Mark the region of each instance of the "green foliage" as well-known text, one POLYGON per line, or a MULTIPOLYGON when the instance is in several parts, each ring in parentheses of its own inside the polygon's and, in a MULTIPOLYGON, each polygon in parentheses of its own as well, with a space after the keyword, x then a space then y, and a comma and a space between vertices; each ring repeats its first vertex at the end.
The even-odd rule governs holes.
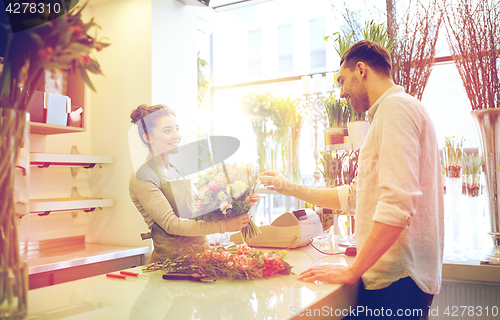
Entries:
POLYGON ((374 19, 368 22, 365 22, 365 27, 362 32, 364 40, 370 40, 375 42, 379 44, 384 47, 391 53, 393 48, 393 44, 395 43, 395 39, 389 39, 388 33, 384 23, 375 24, 374 19))
POLYGON ((445 142, 444 153, 447 165, 461 165, 462 161, 463 151, 462 146, 463 148, 463 142, 466 140, 462 137, 459 139, 453 136, 451 137, 445 137, 445 142))
POLYGON ((198 108, 204 108, 208 107, 208 100, 211 82, 209 76, 206 75, 204 71, 207 66, 208 66, 208 62, 200 57, 200 51, 197 54, 197 68, 198 90, 198 108))
POLYGON ((346 99, 338 99, 334 96, 332 96, 328 99, 324 103, 325 110, 328 118, 328 127, 346 127, 348 122, 351 117, 351 108, 346 99))
POLYGON ((56 19, 50 14, 33 15, 33 19, 23 19, 20 23, 27 26, 37 26, 14 35, 8 26, 3 26, 7 35, 7 41, 6 52, 0 53, 5 58, 3 62, 3 71, 0 78, 1 102, 3 107, 23 110, 27 110, 27 105, 42 79, 44 70, 64 69, 79 70, 84 81, 90 89, 96 91, 87 73, 102 74, 99 63, 91 55, 95 50, 99 51, 107 47, 109 43, 104 42, 88 34, 94 28, 100 28, 92 19, 84 24, 82 20, 82 10, 86 7, 87 3, 80 7, 76 7, 68 13, 56 19), (23 90, 12 90, 22 86, 23 90))
MULTIPOLYGON (((384 23, 376 24, 372 20, 365 22, 365 27, 362 34, 365 40, 370 40, 378 43, 384 47, 390 52, 392 52, 393 46, 395 39, 389 39, 388 33, 384 23)), ((324 40, 328 41, 330 38, 333 42, 334 47, 339 56, 342 57, 352 44, 354 32, 351 30, 347 35, 343 35, 339 32, 335 32, 330 36, 324 36, 324 40)))
POLYGON ((297 108, 300 103, 300 99, 291 100, 289 96, 285 97, 273 97, 271 101, 271 119, 273 124, 278 128, 288 128, 292 126, 296 120, 297 114, 297 108))
POLYGON ((340 57, 344 56, 343 55, 351 45, 352 38, 353 36, 353 32, 351 31, 346 35, 348 36, 342 36, 340 32, 336 32, 334 33, 330 36, 324 36, 324 40, 328 42, 328 39, 332 39, 333 41, 334 48, 340 57))
POLYGON ((356 121, 366 121, 367 119, 367 117, 368 111, 362 112, 356 112, 350 103, 346 100, 345 100, 350 110, 350 114, 351 116, 349 121, 351 122, 356 121))
POLYGON ((254 93, 250 93, 245 95, 240 98, 240 105, 242 112, 248 116, 252 121, 266 121, 273 114, 272 105, 273 95, 269 92, 256 92, 254 93))
POLYGON ((481 170, 483 165, 483 161, 481 156, 475 155, 464 155, 462 158, 462 171, 464 175, 470 174, 473 175, 477 175, 481 174, 481 170))

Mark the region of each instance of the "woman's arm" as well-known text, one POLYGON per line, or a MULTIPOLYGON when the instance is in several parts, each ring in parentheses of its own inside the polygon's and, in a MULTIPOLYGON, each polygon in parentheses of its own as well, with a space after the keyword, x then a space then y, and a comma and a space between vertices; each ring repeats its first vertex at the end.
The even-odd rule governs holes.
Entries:
POLYGON ((226 222, 222 220, 209 222, 184 219, 177 217, 170 204, 160 189, 160 185, 159 181, 155 181, 152 177, 147 179, 139 179, 133 174, 130 180, 129 187, 131 197, 138 210, 139 210, 148 224, 150 220, 155 222, 169 234, 185 236, 202 236, 215 233, 222 233, 226 232, 226 222))

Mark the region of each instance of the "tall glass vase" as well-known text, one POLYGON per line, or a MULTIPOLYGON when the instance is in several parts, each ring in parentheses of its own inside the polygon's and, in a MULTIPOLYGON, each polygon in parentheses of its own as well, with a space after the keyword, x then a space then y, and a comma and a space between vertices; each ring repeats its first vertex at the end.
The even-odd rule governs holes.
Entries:
POLYGON ((27 312, 28 278, 28 270, 25 262, 23 262, 20 256, 15 214, 14 191, 15 165, 18 152, 21 145, 26 122, 25 112, 20 111, 7 108, 0 108, 0 228, 0 319, 21 319, 25 317, 27 312))
POLYGON ((489 234, 492 236, 494 246, 492 251, 480 262, 483 264, 491 264, 500 265, 500 209, 498 199, 500 188, 500 109, 489 108, 491 109, 485 109, 472 111, 471 114, 476 122, 479 133, 483 154, 483 161, 485 170, 484 174, 485 178, 488 203, 489 207, 489 215, 491 223, 491 230, 489 234))

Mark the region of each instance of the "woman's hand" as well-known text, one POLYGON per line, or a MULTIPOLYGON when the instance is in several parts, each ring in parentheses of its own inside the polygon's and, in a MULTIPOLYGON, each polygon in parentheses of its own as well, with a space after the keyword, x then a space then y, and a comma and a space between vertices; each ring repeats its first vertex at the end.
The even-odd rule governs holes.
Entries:
POLYGON ((292 190, 296 189, 297 187, 295 183, 291 182, 287 179, 280 173, 272 171, 266 171, 259 175, 259 178, 265 187, 270 190, 274 190, 281 194, 286 195, 292 195, 292 190))
POLYGON ((250 222, 251 218, 251 214, 250 212, 246 214, 245 214, 235 217, 225 219, 226 225, 226 232, 235 232, 239 231, 245 227, 250 222))

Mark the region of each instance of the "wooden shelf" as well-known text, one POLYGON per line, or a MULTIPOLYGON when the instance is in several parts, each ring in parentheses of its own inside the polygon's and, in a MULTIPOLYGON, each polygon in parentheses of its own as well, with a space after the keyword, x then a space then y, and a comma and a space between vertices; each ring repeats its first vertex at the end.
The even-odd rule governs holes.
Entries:
POLYGON ((348 150, 354 150, 359 149, 362 145, 361 143, 358 143, 354 144, 340 144, 328 145, 325 147, 326 151, 348 150))
POLYGON ((78 198, 64 198, 42 199, 30 199, 30 213, 36 213, 40 215, 47 215, 54 211, 72 211, 81 210, 92 211, 98 207, 112 207, 114 203, 113 199, 107 199, 79 197, 78 198))
POLYGON ((85 132, 84 128, 77 127, 63 126, 49 124, 36 122, 30 122, 30 133, 33 134, 47 135, 54 134, 61 134, 79 132, 85 132))
POLYGON ((96 164, 106 164, 113 163, 113 159, 111 156, 97 155, 70 154, 63 154, 41 153, 30 153, 30 165, 34 166, 47 167, 51 165, 66 166, 79 166, 92 167, 96 164))

